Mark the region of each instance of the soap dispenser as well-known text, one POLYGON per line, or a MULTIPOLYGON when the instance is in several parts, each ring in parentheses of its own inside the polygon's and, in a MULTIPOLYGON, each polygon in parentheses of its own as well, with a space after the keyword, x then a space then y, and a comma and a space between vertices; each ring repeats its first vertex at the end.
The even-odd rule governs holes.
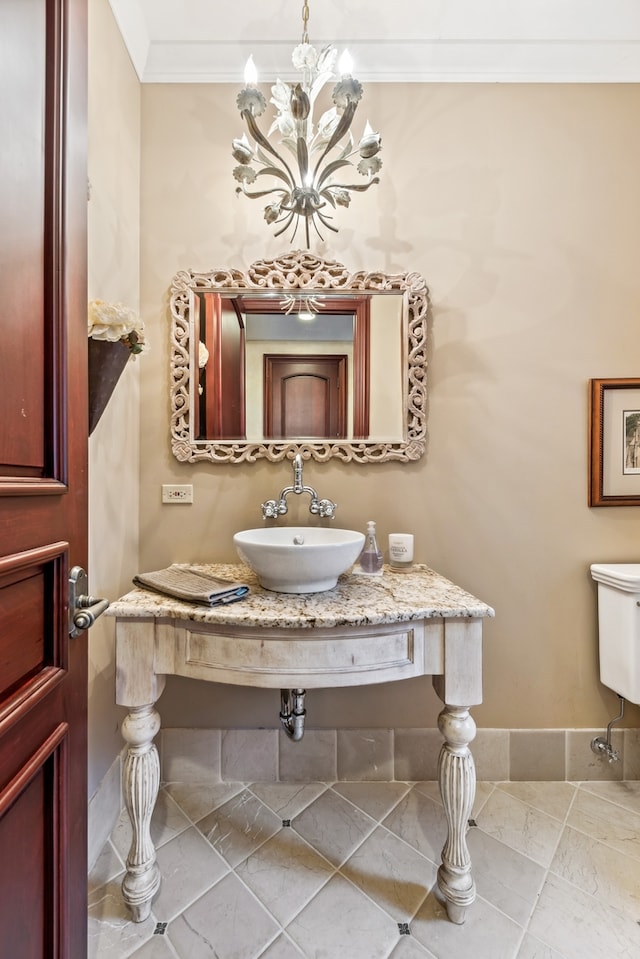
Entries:
POLYGON ((383 555, 378 547, 376 537, 376 525, 374 521, 368 521, 365 543, 359 559, 359 564, 362 572, 375 575, 380 575, 382 571, 383 561, 383 555))

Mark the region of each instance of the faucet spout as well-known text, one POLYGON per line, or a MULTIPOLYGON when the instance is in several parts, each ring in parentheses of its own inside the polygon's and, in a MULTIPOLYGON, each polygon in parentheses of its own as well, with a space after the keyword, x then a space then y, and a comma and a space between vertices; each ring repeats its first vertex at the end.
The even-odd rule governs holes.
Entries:
POLYGON ((275 518, 288 512, 287 498, 289 494, 299 495, 307 492, 311 498, 309 509, 312 514, 333 519, 338 505, 327 498, 320 499, 315 489, 303 483, 303 457, 298 451, 294 457, 292 462, 294 477, 293 485, 283 488, 277 500, 271 499, 261 504, 264 519, 275 518))

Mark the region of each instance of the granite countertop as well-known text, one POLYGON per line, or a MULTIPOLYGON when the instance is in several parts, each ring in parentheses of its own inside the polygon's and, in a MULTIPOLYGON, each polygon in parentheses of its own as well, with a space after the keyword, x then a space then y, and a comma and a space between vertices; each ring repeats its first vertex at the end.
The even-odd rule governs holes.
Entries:
POLYGON ((254 573, 243 564, 192 564, 191 568, 235 582, 248 584, 250 593, 239 601, 231 604, 209 607, 179 600, 137 587, 110 605, 107 614, 118 617, 183 619, 220 625, 273 628, 311 628, 386 624, 428 618, 492 617, 493 609, 425 565, 416 564, 409 572, 395 572, 385 565, 382 576, 370 576, 354 571, 343 574, 333 589, 318 593, 288 594, 269 591, 260 586, 254 573))

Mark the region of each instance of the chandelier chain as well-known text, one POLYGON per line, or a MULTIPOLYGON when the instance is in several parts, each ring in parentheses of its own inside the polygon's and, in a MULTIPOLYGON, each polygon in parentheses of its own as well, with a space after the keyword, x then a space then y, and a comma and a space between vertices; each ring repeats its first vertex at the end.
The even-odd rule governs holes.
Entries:
POLYGON ((303 24, 302 43, 307 45, 309 42, 308 28, 309 12, 309 7, 308 0, 303 0, 302 17, 303 24))

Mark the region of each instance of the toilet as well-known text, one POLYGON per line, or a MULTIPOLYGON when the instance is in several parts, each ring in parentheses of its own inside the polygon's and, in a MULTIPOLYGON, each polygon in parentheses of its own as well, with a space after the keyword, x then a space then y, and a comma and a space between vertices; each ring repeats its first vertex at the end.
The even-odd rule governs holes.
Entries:
POLYGON ((602 683, 630 702, 640 704, 640 563, 621 564, 591 564, 591 576, 598 583, 598 620, 600 676, 602 683))

